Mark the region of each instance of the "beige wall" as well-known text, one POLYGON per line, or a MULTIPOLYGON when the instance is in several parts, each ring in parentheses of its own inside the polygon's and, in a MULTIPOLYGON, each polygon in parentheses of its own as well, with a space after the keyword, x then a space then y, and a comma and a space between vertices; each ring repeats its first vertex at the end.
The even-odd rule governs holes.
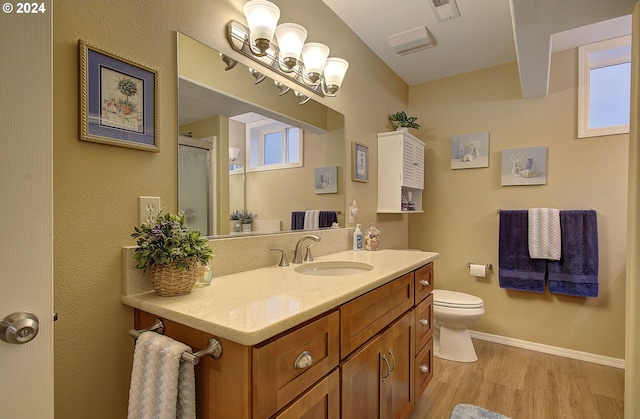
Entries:
POLYGON ((440 252, 441 256, 436 265, 436 286, 470 293, 484 298, 486 313, 473 330, 616 358, 624 358, 625 264, 628 149, 628 135, 576 139, 577 53, 575 49, 553 55, 549 96, 525 100, 521 99, 517 65, 513 63, 421 85, 410 87, 410 110, 424 127, 418 134, 427 144, 424 214, 410 216, 410 246, 440 252), (600 255, 599 298, 581 298, 503 290, 498 285, 498 209, 525 209, 529 207, 552 207, 564 209, 594 209, 598 211, 600 255), (500 186, 501 150, 533 146, 548 146, 548 184, 543 186, 500 186), (475 132, 490 132, 490 168, 450 170, 450 136, 475 132), (494 272, 482 280, 471 277, 465 264, 469 262, 494 264, 494 272))
MULTIPOLYGON (((137 222, 139 195, 161 196, 163 207, 175 212, 177 206, 176 97, 176 29, 234 57, 225 39, 226 23, 232 19, 243 20, 241 9, 243 2, 230 0, 188 1, 117 0, 109 1, 64 0, 54 5, 54 240, 55 310, 60 314, 55 329, 55 412, 57 418, 125 418, 132 357, 133 341, 126 333, 133 325, 132 310, 119 303, 122 276, 121 246, 134 244, 129 236, 137 222), (78 39, 82 39, 99 47, 156 68, 160 75, 160 153, 155 153, 78 141, 78 39)), ((323 101, 346 116, 346 151, 350 156, 350 140, 370 145, 371 162, 370 183, 347 182, 345 196, 348 201, 357 200, 360 207, 358 223, 378 222, 387 247, 407 247, 407 219, 400 217, 382 217, 376 221, 376 133, 387 130, 387 114, 407 107, 408 87, 396 76, 319 0, 278 0, 284 21, 294 21, 306 26, 311 38, 327 43, 335 54, 346 58, 351 65, 338 97, 323 101)))

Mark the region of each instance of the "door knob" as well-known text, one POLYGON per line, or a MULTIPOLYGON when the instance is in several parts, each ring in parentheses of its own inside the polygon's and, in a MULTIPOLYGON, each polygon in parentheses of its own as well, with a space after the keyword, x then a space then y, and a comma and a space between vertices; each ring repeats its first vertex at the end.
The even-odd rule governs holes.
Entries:
POLYGON ((4 318, 0 324, 0 339, 7 343, 18 344, 23 344, 28 342, 35 338, 39 330, 39 324, 38 319, 34 314, 27 312, 15 312, 4 318))

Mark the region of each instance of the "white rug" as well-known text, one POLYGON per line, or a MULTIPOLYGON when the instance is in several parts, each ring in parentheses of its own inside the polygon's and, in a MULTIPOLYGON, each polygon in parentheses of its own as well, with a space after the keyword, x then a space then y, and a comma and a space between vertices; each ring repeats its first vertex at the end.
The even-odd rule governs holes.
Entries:
POLYGON ((469 404, 459 404, 454 407, 450 419, 511 419, 505 416, 483 408, 469 404))

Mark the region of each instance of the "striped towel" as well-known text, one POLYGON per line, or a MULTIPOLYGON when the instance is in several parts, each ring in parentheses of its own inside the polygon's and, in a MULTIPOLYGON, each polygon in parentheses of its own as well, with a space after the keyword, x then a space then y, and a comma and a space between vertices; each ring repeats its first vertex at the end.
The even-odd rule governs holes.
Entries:
POLYGON ((556 261, 560 260, 561 256, 561 240, 560 213, 559 209, 545 208, 528 209, 528 245, 530 258, 535 259, 544 259, 556 261))
POLYGON ((182 353, 192 351, 187 345, 160 334, 148 331, 141 334, 136 343, 134 357, 128 409, 128 419, 195 419, 195 377, 193 364, 181 360, 182 353))

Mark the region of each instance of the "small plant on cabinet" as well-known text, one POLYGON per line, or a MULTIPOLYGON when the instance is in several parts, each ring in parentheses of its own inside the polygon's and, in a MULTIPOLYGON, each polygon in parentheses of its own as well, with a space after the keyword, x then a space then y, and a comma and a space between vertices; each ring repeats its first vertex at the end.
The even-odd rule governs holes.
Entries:
POLYGON ((416 123, 417 117, 408 117, 405 111, 401 111, 389 115, 389 120, 392 121, 393 127, 395 131, 401 128, 410 128, 419 129, 420 125, 416 123))

